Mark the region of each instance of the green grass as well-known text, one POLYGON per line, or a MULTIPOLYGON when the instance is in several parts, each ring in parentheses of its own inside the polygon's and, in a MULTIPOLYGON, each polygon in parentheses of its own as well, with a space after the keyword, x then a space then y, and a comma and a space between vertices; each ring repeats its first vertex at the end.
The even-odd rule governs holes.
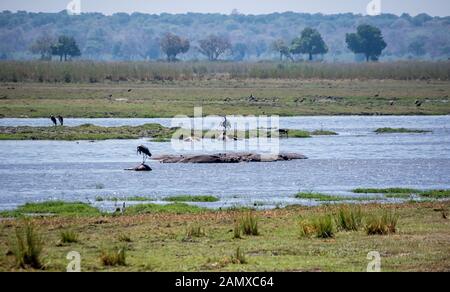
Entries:
POLYGON ((339 134, 333 131, 325 130, 316 130, 309 133, 314 136, 332 136, 337 135, 339 134))
POLYGON ((335 219, 336 225, 339 230, 350 231, 358 231, 361 226, 362 226, 363 214, 360 207, 354 206, 344 206, 340 208, 339 209, 335 217, 335 219))
POLYGON ((365 201, 378 200, 381 198, 375 197, 367 197, 369 196, 361 197, 339 196, 329 195, 327 194, 303 192, 304 193, 299 193, 294 196, 298 199, 306 199, 313 200, 321 202, 329 202, 350 201, 365 201))
POLYGON ((333 218, 330 214, 324 214, 326 215, 319 216, 313 219, 312 221, 312 225, 315 232, 317 238, 321 238, 325 239, 327 238, 331 238, 335 236, 335 228, 333 218))
POLYGON ((104 249, 101 254, 100 258, 101 262, 104 266, 126 266, 126 247, 124 246, 122 247, 117 247, 110 250, 104 249))
MULTIPOLYGON (((8 83, 0 87, 0 96, 6 96, 0 103, 0 117, 42 117, 47 118, 52 114, 60 114, 67 118, 75 117, 92 118, 144 118, 165 117, 169 118, 179 115, 193 116, 195 106, 203 106, 203 115, 271 115, 288 116, 311 115, 371 115, 375 114, 398 115, 415 115, 450 114, 450 105, 447 93, 450 92, 450 81, 426 81, 362 80, 359 76, 357 80, 323 80, 263 79, 226 80, 219 78, 212 78, 208 80, 185 80, 165 82, 160 81, 150 82, 109 82, 105 84, 79 83, 75 84, 35 83, 8 83), (416 107, 415 100, 427 98, 421 107, 416 107), (257 101, 248 100, 251 94, 257 97, 257 101), (395 105, 390 105, 394 99, 395 105)), ((165 139, 151 136, 158 139, 165 139)))
POLYGON ((186 239, 194 238, 198 238, 206 236, 206 232, 204 228, 201 225, 197 224, 193 224, 188 227, 186 233, 186 239))
POLYGON ((63 243, 77 243, 78 241, 78 235, 75 231, 71 230, 67 230, 65 231, 61 231, 60 234, 60 242, 63 243))
POLYGON ((398 133, 429 133, 433 131, 425 130, 412 129, 400 128, 380 128, 376 130, 375 129, 375 133, 381 134, 398 133))
POLYGON ((184 195, 180 195, 182 196, 177 196, 164 198, 164 201, 173 202, 216 202, 220 199, 214 196, 198 196, 184 195))
POLYGON ((367 235, 384 235, 393 234, 397 232, 398 215, 394 213, 394 211, 389 210, 389 211, 385 210, 379 214, 374 214, 366 219, 365 228, 367 235))
POLYGON ((420 193, 421 196, 427 198, 437 199, 450 198, 450 190, 425 190, 420 193))
POLYGON ((72 127, 55 127, 51 126, 47 127, 31 127, 27 126, 13 127, 0 127, 0 140, 65 140, 69 141, 76 140, 95 140, 118 139, 136 139, 145 137, 166 138, 172 137, 175 129, 166 128, 158 124, 147 124, 139 126, 103 127, 88 124, 72 127))
POLYGON ((43 268, 42 259, 42 254, 44 242, 40 234, 36 230, 34 225, 28 221, 24 221, 20 227, 16 227, 15 234, 15 239, 11 240, 10 247, 15 257, 17 265, 22 268, 30 267, 35 269, 39 269, 43 268))
POLYGON ((235 252, 231 257, 231 262, 234 264, 247 264, 248 262, 246 257, 245 254, 240 247, 237 247, 235 252))
POLYGON ((85 203, 76 202, 50 201, 46 202, 38 203, 26 203, 25 205, 19 206, 16 210, 0 212, 0 217, 16 217, 25 216, 31 214, 47 214, 51 215, 72 216, 96 216, 101 215, 101 212, 96 208, 89 205, 85 203))
POLYGON ((258 236, 259 234, 258 223, 258 219, 254 214, 252 211, 249 211, 244 214, 240 219, 240 224, 241 230, 244 235, 254 236, 258 236))
POLYGON ((194 213, 199 213, 204 212, 208 209, 177 202, 178 203, 174 203, 165 205, 153 204, 143 204, 132 206, 127 207, 125 212, 127 215, 140 214, 163 213, 185 214, 194 213))

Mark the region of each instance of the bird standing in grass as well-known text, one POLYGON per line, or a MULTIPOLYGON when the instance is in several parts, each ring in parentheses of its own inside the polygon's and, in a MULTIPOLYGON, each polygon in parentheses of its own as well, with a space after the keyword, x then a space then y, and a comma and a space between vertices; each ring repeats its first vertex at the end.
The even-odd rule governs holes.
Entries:
POLYGON ((137 154, 139 155, 143 155, 143 163, 142 161, 143 165, 148 157, 149 159, 152 155, 149 150, 148 148, 143 145, 139 145, 137 148, 137 154))

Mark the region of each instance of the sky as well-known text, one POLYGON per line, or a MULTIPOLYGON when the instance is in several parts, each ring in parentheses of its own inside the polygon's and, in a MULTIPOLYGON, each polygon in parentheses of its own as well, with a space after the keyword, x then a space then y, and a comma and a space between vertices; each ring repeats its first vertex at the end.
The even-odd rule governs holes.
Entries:
MULTIPOLYGON (((366 14, 366 6, 371 0, 73 0, 76 1, 81 1, 81 12, 100 12, 109 15, 118 12, 134 13, 132 12, 151 13, 159 14, 163 12, 172 13, 200 12, 205 13, 219 13, 228 14, 234 9, 245 14, 265 14, 275 12, 280 12, 291 11, 297 12, 330 14, 351 12, 357 14, 366 14)), ((420 13, 426 13, 433 16, 450 16, 450 0, 372 0, 374 1, 381 1, 381 12, 396 14, 408 13, 414 16, 420 13)), ((13 11, 22 10, 33 12, 58 12, 65 9, 71 0, 0 0, 0 11, 7 10, 13 11)))

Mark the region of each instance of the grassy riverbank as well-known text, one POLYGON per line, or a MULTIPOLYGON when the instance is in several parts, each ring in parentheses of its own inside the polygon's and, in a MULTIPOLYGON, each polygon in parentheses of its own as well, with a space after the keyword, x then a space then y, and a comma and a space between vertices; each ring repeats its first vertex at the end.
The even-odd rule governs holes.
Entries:
MULTIPOLYGON (((178 212, 169 212, 163 208, 151 210, 147 207, 145 214, 132 212, 114 216, 110 215, 92 214, 90 210, 83 216, 65 213, 52 217, 30 219, 28 234, 33 237, 41 269, 48 271, 64 271, 68 263, 66 256, 69 251, 77 251, 82 255, 81 267, 83 271, 365 271, 368 263, 367 254, 373 250, 381 254, 381 270, 386 271, 450 271, 450 220, 447 219, 450 202, 429 202, 424 203, 408 203, 397 205, 375 204, 363 205, 358 208, 341 205, 314 207, 294 207, 249 213, 237 210, 217 211, 190 208, 180 203, 175 204, 178 212), (387 235, 367 235, 378 231, 374 227, 377 219, 389 229, 378 229, 387 235)), ((20 236, 26 223, 20 219, 0 221, 0 270, 5 271, 25 269, 18 266, 13 252, 17 246, 16 230, 20 236)), ((35 270, 27 265, 26 270, 35 270)))
POLYGON ((0 83, 0 117, 48 117, 52 114, 60 114, 65 117, 106 118, 112 117, 131 118, 172 117, 176 115, 193 115, 195 106, 203 108, 203 115, 275 115, 286 116, 309 115, 427 115, 450 114, 449 94, 450 90, 450 82, 434 80, 378 80, 356 79, 352 80, 320 79, 232 79, 215 77, 210 79, 137 82, 73 83, 0 83), (416 106, 416 100, 422 101, 422 106, 416 106))

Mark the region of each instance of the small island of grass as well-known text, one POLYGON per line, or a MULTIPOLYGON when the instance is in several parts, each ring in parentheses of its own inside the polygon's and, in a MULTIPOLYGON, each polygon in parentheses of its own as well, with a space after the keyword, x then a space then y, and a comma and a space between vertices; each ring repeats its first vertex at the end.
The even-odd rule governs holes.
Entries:
POLYGON ((413 129, 401 128, 391 128, 385 127, 387 128, 380 128, 376 130, 375 129, 375 133, 380 134, 384 134, 403 133, 411 133, 415 134, 428 133, 433 132, 429 130, 413 129))

